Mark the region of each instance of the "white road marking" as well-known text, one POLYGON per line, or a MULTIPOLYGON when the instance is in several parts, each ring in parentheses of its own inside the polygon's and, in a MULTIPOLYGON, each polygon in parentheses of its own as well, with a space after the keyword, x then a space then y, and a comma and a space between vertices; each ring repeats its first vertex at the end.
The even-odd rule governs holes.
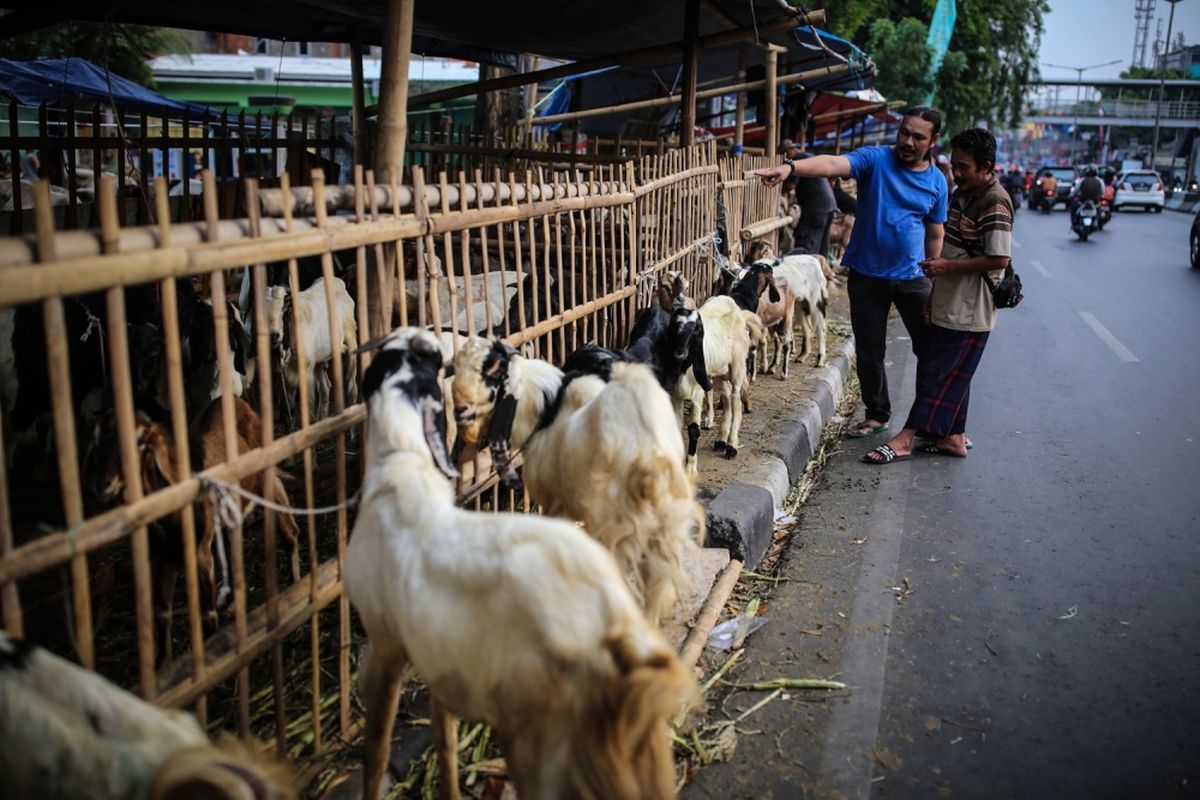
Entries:
POLYGON ((1114 353, 1121 360, 1127 362, 1139 362, 1138 358, 1126 347, 1090 312, 1079 311, 1078 315, 1114 353))
POLYGON ((1050 277, 1050 273, 1046 267, 1040 262, 1036 260, 1031 260, 1030 262, 1035 269, 1039 272, 1045 277, 1050 277))

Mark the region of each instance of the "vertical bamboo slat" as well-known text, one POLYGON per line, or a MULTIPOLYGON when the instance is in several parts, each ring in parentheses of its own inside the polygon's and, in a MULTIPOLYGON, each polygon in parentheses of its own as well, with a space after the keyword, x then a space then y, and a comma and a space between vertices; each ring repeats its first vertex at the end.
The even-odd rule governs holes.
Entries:
MULTIPOLYGON (((78 470, 78 459, 72 399, 66 324, 62 297, 54 296, 43 301, 44 327, 59 479, 66 527, 70 529, 83 521, 82 497, 78 470)), ((71 558, 71 580, 76 646, 81 664, 94 669, 93 629, 89 574, 86 555, 78 554, 71 558)), ((55 260, 54 233, 48 181, 42 180, 34 185, 35 217, 38 261, 46 262, 55 260)))
MULTIPOLYGON (((176 460, 175 468, 182 481, 191 476, 190 447, 183 382, 181 342, 179 324, 176 279, 167 277, 161 284, 161 295, 164 349, 167 374, 168 396, 176 460)), ((180 511, 183 542, 184 572, 192 662, 193 682, 202 680, 206 671, 197 568, 194 508, 190 505, 180 511)), ((160 249, 171 246, 171 225, 165 179, 159 176, 156 180, 156 199, 160 249)), ((202 727, 207 724, 207 698, 203 695, 195 702, 195 714, 202 727)))
MULTIPOLYGON (((322 274, 324 278, 327 307, 332 310, 328 319, 330 337, 335 355, 331 362, 334 387, 332 392, 334 411, 339 414, 344 410, 344 398, 345 384, 340 353, 343 340, 341 326, 336 324, 332 312, 334 308, 332 254, 323 252, 321 259, 322 274)), ((343 591, 339 598, 339 724, 344 736, 349 732, 349 707, 350 666, 349 659, 350 637, 350 611, 348 599, 343 591)), ((337 547, 337 561, 340 581, 343 573, 347 534, 345 447, 345 433, 340 431, 336 434, 335 457, 337 547)), ((324 175, 318 169, 311 174, 317 229, 324 229, 326 221, 324 195, 324 175)))
MULTIPOLYGON (((141 499, 143 492, 140 461, 136 440, 130 363, 123 287, 117 286, 106 291, 108 360, 124 484, 125 502, 134 503, 141 499)), ((155 692, 153 612, 151 598, 148 534, 145 525, 135 529, 131 535, 138 645, 137 654, 141 692, 145 699, 153 699, 155 692)), ((117 252, 119 226, 112 188, 114 176, 103 176, 99 198, 102 250, 109 255, 117 252)))

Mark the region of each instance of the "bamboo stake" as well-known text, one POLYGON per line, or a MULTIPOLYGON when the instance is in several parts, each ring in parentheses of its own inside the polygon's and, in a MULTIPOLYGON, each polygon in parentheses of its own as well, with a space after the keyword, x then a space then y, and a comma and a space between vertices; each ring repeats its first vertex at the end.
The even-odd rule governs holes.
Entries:
MULTIPOLYGON (((488 232, 488 226, 480 227, 480 249, 482 262, 484 295, 484 309, 486 330, 484 334, 490 336, 495 326, 493 316, 490 280, 490 266, 488 232)), ((474 175, 474 180, 477 186, 482 184, 482 169, 476 168, 474 175)), ((484 206, 481 198, 477 203, 477 209, 482 210, 484 206)), ((501 297, 504 297, 503 289, 501 289, 501 297)))
MULTIPOLYGON (((332 253, 324 253, 321 259, 322 274, 324 278, 326 302, 330 311, 328 319, 330 341, 334 343, 333 351, 335 355, 331 362, 334 387, 333 396, 334 413, 340 415, 344 411, 345 385, 341 355, 343 345, 342 326, 335 321, 334 309, 332 253)), ((339 690, 342 696, 339 712, 339 727, 344 733, 350 726, 349 709, 350 679, 349 649, 350 645, 350 611, 348 599, 343 594, 339 599, 339 690)), ((344 563, 347 533, 346 495, 345 432, 340 430, 336 433, 335 454, 336 502, 339 507, 336 513, 337 559, 340 576, 344 563)), ((324 175, 315 170, 312 177, 314 195, 317 200, 317 227, 323 227, 325 220, 322 194, 324 190, 324 175)))
POLYGON ((695 625, 686 637, 680 648, 680 659, 687 666, 693 666, 697 661, 720 613, 738 580, 743 563, 733 558, 718 575, 708 596, 697 616, 695 625))
MULTIPOLYGON (((140 500, 143 492, 141 462, 135 429, 131 374, 123 287, 118 286, 106 291, 108 361, 124 485, 125 502, 132 503, 140 500)), ((154 638, 150 580, 149 549, 146 526, 139 526, 131 534, 138 649, 137 656, 140 688, 143 699, 152 700, 154 696, 154 638)), ((102 191, 98 194, 98 208, 105 251, 114 252, 118 222, 114 188, 115 176, 105 175, 101 178, 102 191)))
MULTIPOLYGON (((471 265, 470 244, 470 230, 464 230, 459 233, 460 257, 462 265, 463 283, 463 302, 465 307, 467 335, 473 338, 476 334, 476 329, 474 317, 474 285, 471 265)), ((459 172, 460 199, 462 198, 460 209, 464 214, 470 210, 465 197, 465 186, 466 174, 465 170, 459 172)), ((453 337, 454 352, 457 353, 458 335, 453 337)), ((455 328, 457 329, 457 314, 455 314, 455 328)))
MULTIPOLYGON (((43 301, 43 312, 59 479, 67 530, 76 529, 83 521, 82 497, 79 482, 78 465, 65 318, 62 297, 54 296, 43 301)), ((88 568, 86 558, 81 554, 71 553, 71 582, 77 651, 82 665, 94 669, 93 630, 88 568)), ((35 222, 39 260, 49 262, 54 261, 53 221, 48 181, 42 180, 34 184, 35 222)))
MULTIPOLYGON (((210 277, 210 288, 222 418, 222 425, 226 462, 239 456, 238 450, 232 378, 233 369, 230 358, 228 317, 224 270, 215 270, 210 277)), ((242 526, 237 524, 229 531, 228 548, 233 585, 233 598, 235 629, 239 653, 246 647, 246 594, 244 572, 242 526)), ((217 192, 212 171, 207 169, 201 172, 204 213, 209 236, 216 237, 220 231, 217 203, 217 192)), ((239 734, 248 738, 250 720, 248 667, 243 664, 239 674, 238 686, 239 704, 239 734)))
MULTIPOLYGON (((190 447, 182 373, 181 340, 179 326, 176 279, 168 277, 161 282, 161 298, 164 346, 173 440, 176 456, 176 473, 182 480, 191 477, 190 447)), ((184 576, 187 601, 190 645, 193 674, 198 680, 204 676, 204 643, 199 592, 194 511, 190 504, 179 510, 183 540, 184 576)), ((171 223, 166 179, 159 177, 155 183, 155 198, 161 247, 171 247, 171 223)), ((194 708, 198 723, 203 727, 207 725, 207 698, 201 695, 197 700, 194 708)))
MULTIPOLYGON (((273 441, 274 415, 272 397, 270 329, 267 317, 266 266, 259 262, 251 268, 254 304, 256 356, 258 367, 268 379, 258 381, 262 445, 267 446, 273 441)), ((272 509, 263 507, 264 573, 265 603, 268 631, 279 625, 279 601, 276 515, 272 509)), ((272 676, 275 716, 277 757, 286 758, 287 741, 283 659, 281 644, 277 639, 271 648, 272 676)), ((252 236, 259 232, 257 194, 258 188, 257 179, 249 178, 244 184, 252 236)), ((273 464, 268 464, 262 472, 261 481, 264 497, 270 502, 279 502, 283 499, 275 496, 274 487, 275 470, 273 464)))
MULTIPOLYGON (((392 266, 393 256, 398 250, 394 242, 382 242, 374 244, 374 256, 381 294, 380 313, 380 328, 367 331, 360 338, 364 340, 384 333, 392 328, 395 294, 395 271, 392 266)), ((380 219, 379 207, 375 191, 374 170, 367 170, 365 174, 367 187, 367 195, 370 205, 371 223, 377 223, 380 219)), ((363 374, 370 361, 369 354, 363 354, 367 356, 360 363, 359 375, 363 374)), ((360 281, 365 276, 359 276, 360 281)))
MULTIPOLYGON (((441 236, 442 267, 445 272, 450 318, 444 322, 456 332, 451 336, 452 352, 457 353, 458 343, 457 325, 459 300, 455 268, 455 249, 453 245, 453 234, 448 231, 441 236)), ((438 177, 442 203, 440 211, 442 215, 448 214, 450 210, 446 198, 447 174, 443 170, 438 177)), ((430 292, 431 301, 435 308, 440 307, 440 293, 437 286, 438 276, 434 276, 430 292)), ((435 315, 435 330, 442 330, 442 322, 435 315)))
MULTIPOLYGON (((2 615, 4 629, 14 638, 24 638, 24 626, 18 587, 15 582, 0 584, 0 611, 2 615)), ((8 480, 6 472, 7 458, 0 458, 0 561, 9 557, 13 549, 13 534, 8 487, 8 480)), ((2 432, 4 426, 0 424, 0 453, 6 453, 2 432)))
MULTIPOLYGON (((314 703, 313 720, 313 735, 314 753, 320 753, 322 743, 320 714, 316 710, 315 704, 320 700, 320 633, 319 618, 315 613, 310 621, 310 653, 312 685, 311 694, 314 703)), ((318 559, 316 521, 314 515, 306 515, 307 539, 310 569, 309 578, 309 602, 315 604, 318 596, 318 559)), ((312 447, 303 447, 302 454, 306 508, 315 508, 314 465, 314 453, 312 447)), ((298 411, 301 432, 310 428, 310 415, 307 380, 300 380, 297 387, 298 411)), ((293 343, 297 374, 302 376, 307 375, 307 358, 304 341, 297 326, 293 326, 293 343)), ((289 292, 293 308, 298 307, 300 290, 297 260, 288 259, 289 292)), ((291 205, 287 204, 284 210, 284 220, 287 230, 292 226, 291 205)), ((291 196, 288 192, 290 180, 286 173, 281 176, 281 186, 286 196, 291 196)))

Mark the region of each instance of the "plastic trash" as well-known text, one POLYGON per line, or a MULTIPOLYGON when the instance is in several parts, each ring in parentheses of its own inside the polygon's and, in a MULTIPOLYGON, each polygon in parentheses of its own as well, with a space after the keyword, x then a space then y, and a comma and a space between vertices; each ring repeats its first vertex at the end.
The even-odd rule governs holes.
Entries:
POLYGON ((707 647, 719 651, 725 651, 730 649, 739 637, 739 628, 744 625, 745 629, 740 636, 741 640, 763 626, 767 621, 766 617, 748 617, 740 615, 715 625, 707 639, 707 647))

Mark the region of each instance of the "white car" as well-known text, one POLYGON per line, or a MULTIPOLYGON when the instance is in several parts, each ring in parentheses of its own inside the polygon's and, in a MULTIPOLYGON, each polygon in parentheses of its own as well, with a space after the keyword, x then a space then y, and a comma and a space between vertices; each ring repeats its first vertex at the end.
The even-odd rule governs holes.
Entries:
POLYGON ((1163 181, 1157 172, 1150 170, 1132 170, 1118 174, 1115 183, 1115 189, 1112 205, 1114 211, 1133 206, 1140 206, 1145 210, 1162 211, 1165 203, 1165 194, 1163 181))

